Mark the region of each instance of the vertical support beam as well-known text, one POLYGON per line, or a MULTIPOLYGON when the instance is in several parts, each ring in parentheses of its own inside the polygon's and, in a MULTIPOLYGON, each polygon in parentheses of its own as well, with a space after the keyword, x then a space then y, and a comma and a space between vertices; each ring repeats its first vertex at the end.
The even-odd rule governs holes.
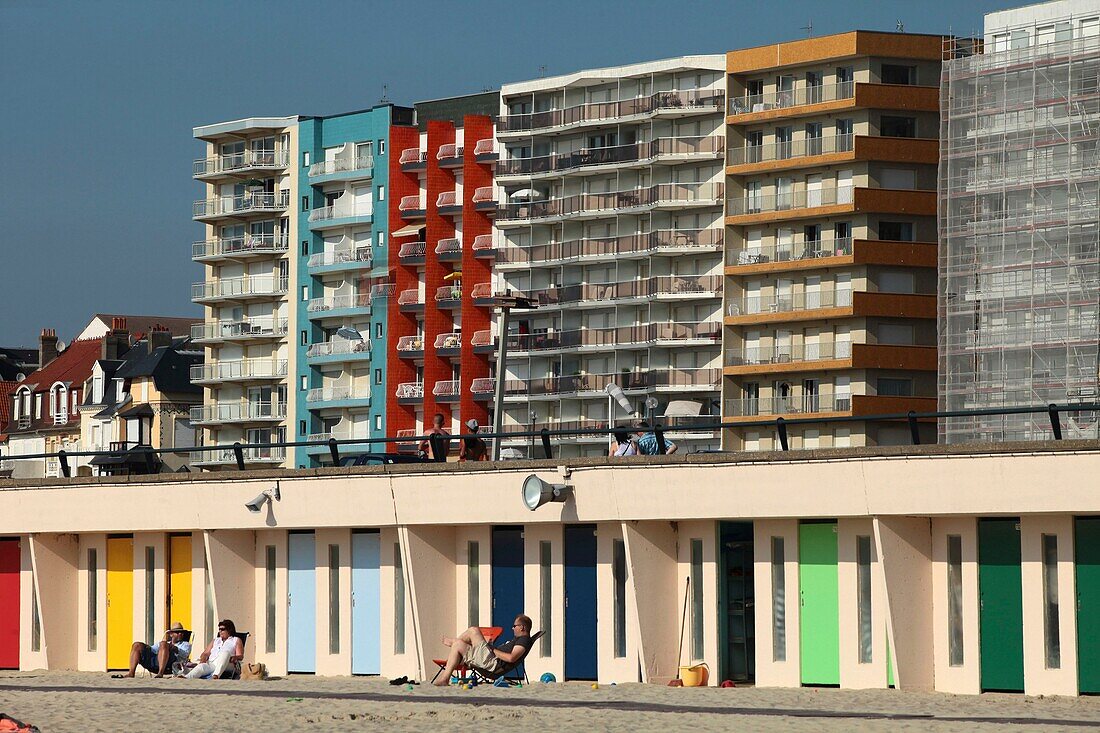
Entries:
POLYGON ((500 461, 501 444, 502 440, 500 436, 503 420, 504 391, 507 362, 507 346, 508 324, 510 311, 510 307, 502 307, 498 323, 498 336, 496 374, 494 388, 494 400, 493 433, 497 436, 493 438, 492 461, 500 461))

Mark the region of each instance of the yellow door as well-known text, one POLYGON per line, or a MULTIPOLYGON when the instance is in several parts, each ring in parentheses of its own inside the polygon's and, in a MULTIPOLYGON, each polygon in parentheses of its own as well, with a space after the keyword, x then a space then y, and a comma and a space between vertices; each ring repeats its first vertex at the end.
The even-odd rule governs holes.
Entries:
POLYGON ((171 536, 170 540, 169 557, 170 569, 167 625, 179 622, 187 629, 191 630, 192 573, 191 536, 171 536))
POLYGON ((130 648, 133 642, 133 538, 112 538, 107 541, 107 669, 127 669, 129 665, 130 648))

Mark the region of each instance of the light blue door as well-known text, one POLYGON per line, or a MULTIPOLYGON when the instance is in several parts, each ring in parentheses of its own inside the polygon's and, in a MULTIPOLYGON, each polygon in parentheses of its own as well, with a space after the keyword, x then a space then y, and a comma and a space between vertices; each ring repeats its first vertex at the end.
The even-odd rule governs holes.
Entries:
POLYGON ((352 674, 380 674, 380 535, 376 532, 354 532, 352 537, 352 674))
POLYGON ((315 673, 316 651, 316 604, 315 537, 312 532, 294 532, 288 535, 288 560, 289 568, 288 591, 288 626, 287 667, 289 672, 315 673))

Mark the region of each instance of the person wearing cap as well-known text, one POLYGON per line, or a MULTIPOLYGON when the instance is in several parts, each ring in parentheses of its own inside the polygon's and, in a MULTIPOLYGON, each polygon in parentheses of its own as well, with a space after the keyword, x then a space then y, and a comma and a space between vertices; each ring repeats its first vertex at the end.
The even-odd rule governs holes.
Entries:
POLYGON ((465 437, 461 439, 459 458, 459 462, 472 461, 483 461, 487 460, 487 446, 484 440, 476 436, 479 429, 479 422, 472 418, 466 421, 465 425, 471 434, 476 434, 471 437, 465 437))
POLYGON ((187 631, 178 620, 166 631, 163 639, 150 646, 142 642, 134 642, 131 649, 129 670, 125 677, 134 677, 139 664, 157 677, 162 677, 171 670, 174 662, 184 662, 190 657, 191 645, 187 631))

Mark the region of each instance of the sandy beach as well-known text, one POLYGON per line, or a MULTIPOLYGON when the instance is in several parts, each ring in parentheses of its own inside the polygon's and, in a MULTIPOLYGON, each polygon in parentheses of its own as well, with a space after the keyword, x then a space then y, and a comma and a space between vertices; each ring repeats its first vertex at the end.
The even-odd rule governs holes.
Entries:
POLYGON ((1053 731, 1100 727, 1100 698, 1039 698, 994 694, 970 696, 876 690, 717 688, 682 689, 634 684, 593 688, 583 683, 526 686, 515 690, 480 687, 475 690, 394 687, 377 678, 318 678, 303 676, 256 682, 114 679, 103 673, 45 672, 0 672, 0 711, 37 726, 43 731, 176 731, 185 730, 248 731, 314 730, 319 731, 371 730, 434 731, 506 726, 519 730, 588 731, 729 730, 797 731, 888 730, 974 731, 1002 729, 1053 731))

